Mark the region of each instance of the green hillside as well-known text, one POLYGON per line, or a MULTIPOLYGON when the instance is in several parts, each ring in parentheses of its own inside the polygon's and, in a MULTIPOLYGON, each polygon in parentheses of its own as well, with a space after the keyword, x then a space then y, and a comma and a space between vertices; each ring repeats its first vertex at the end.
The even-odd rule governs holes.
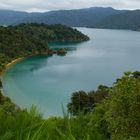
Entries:
POLYGON ((57 41, 62 42, 68 41, 66 42, 78 42, 85 41, 89 40, 89 37, 83 34, 77 30, 70 27, 69 27, 62 25, 58 24, 54 25, 49 25, 33 23, 30 23, 26 24, 21 24, 16 26, 10 27, 11 28, 17 31, 21 32, 27 36, 31 36, 37 39, 39 39, 45 42, 53 42, 57 41))
MULTIPOLYGON (((41 24, 37 24, 31 23, 33 24, 21 24, 17 26, 1 27, 0 28, 0 72, 5 68, 6 64, 7 64, 13 60, 22 57, 24 57, 32 55, 42 54, 46 54, 50 53, 50 50, 48 46, 48 42, 53 42, 57 41, 62 42, 66 41, 73 42, 78 42, 85 41, 89 40, 89 37, 88 37, 75 29, 73 29, 69 27, 61 25, 50 25, 52 26, 41 24)), ((58 50, 58 54, 60 51, 60 54, 64 52, 65 53, 64 49, 63 52, 58 50)))
POLYGON ((47 53, 48 47, 48 45, 43 43, 41 40, 36 39, 32 37, 29 37, 22 33, 12 29, 8 28, 0 27, 0 71, 2 71, 7 63, 8 63, 15 59, 20 57, 24 57, 45 52, 47 53))

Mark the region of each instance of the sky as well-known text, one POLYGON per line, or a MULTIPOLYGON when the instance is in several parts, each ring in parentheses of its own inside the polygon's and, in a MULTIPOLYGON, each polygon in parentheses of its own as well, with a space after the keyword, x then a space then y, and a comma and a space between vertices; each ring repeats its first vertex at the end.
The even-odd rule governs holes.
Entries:
POLYGON ((92 7, 112 7, 118 9, 140 9, 140 0, 0 0, 0 9, 16 10, 20 11, 35 12, 42 12, 54 10, 67 9, 76 9, 92 7))

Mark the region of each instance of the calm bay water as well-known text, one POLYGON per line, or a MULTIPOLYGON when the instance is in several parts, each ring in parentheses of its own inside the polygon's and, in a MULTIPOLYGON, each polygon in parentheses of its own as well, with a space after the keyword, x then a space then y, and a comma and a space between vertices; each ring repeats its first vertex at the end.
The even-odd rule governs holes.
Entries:
POLYGON ((65 47, 71 49, 66 56, 57 56, 55 55, 51 57, 44 56, 40 56, 28 58, 14 65, 4 73, 3 77, 4 93, 9 97, 18 105, 23 108, 27 107, 28 108, 35 104, 42 113, 46 117, 53 115, 62 115, 62 105, 66 106, 70 99, 72 92, 76 91, 81 90, 89 91, 97 88, 101 84, 111 86, 115 79, 120 77, 125 71, 131 71, 140 70, 140 32, 129 31, 121 30, 93 29, 85 28, 77 28, 92 39, 90 41, 81 43, 73 44, 64 43, 54 44, 50 47, 65 47))

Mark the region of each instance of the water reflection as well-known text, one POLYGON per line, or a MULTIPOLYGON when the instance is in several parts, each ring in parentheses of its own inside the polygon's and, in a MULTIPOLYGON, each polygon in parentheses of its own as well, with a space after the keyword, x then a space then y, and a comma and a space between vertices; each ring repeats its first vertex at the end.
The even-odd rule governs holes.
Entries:
POLYGON ((47 56, 43 55, 45 56, 35 56, 28 59, 30 59, 30 63, 28 63, 28 67, 30 67, 29 70, 30 72, 34 72, 44 68, 45 67, 46 67, 48 60, 50 57, 46 55, 47 56), (39 61, 39 63, 35 63, 37 62, 35 60, 39 61))

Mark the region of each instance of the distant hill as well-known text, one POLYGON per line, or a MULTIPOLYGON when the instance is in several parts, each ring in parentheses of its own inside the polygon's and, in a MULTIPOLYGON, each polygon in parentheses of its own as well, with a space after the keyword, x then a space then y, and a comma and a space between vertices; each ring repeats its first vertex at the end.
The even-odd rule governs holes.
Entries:
POLYGON ((91 7, 91 8, 72 10, 61 10, 53 11, 42 13, 31 13, 14 11, 0 10, 0 24, 3 25, 14 25, 22 23, 33 23, 33 22, 37 23, 52 24, 61 24, 69 26, 82 27, 104 28, 117 29, 125 29, 140 30, 140 10, 132 10, 134 11, 126 10, 117 10, 110 7, 105 7, 107 8, 101 7, 91 7))
POLYGON ((42 13, 31 13, 14 11, 0 10, 0 24, 3 25, 7 25, 23 23, 32 22, 42 23, 49 24, 61 24, 69 26, 75 26, 86 27, 90 27, 94 25, 98 22, 110 16, 118 14, 125 12, 126 11, 120 10, 116 10, 110 7, 106 8, 100 7, 91 7, 91 8, 72 10, 63 10, 53 11, 42 13))
POLYGON ((91 8, 82 9, 74 10, 65 10, 53 11, 40 14, 42 15, 37 15, 35 14, 32 16, 26 18, 20 21, 21 22, 35 22, 51 24, 61 24, 69 26, 73 26, 88 27, 95 25, 98 22, 110 16, 122 13, 125 11, 116 10, 112 8, 109 8, 93 7, 91 8))
POLYGON ((23 19, 27 17, 28 15, 28 13, 24 12, 15 11, 9 10, 0 10, 0 25, 10 25, 15 23, 18 22, 18 21, 23 19))
POLYGON ((91 27, 101 28, 120 29, 127 29, 140 30, 140 10, 136 10, 134 11, 129 11, 119 14, 108 17, 104 19, 99 22, 94 26, 91 27))

